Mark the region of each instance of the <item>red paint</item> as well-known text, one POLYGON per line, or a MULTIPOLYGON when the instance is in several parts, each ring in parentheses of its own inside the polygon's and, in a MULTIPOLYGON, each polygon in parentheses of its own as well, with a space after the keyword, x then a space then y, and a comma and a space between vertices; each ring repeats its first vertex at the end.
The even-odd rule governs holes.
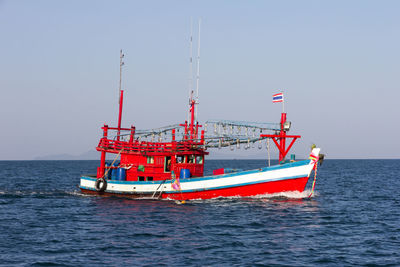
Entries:
POLYGON ((191 139, 194 139, 195 138, 194 131, 195 115, 195 100, 191 99, 190 106, 191 117, 190 128, 190 135, 191 139))
POLYGON ((298 138, 302 137, 298 135, 287 135, 285 129, 284 130, 284 125, 287 120, 286 119, 286 113, 282 113, 281 116, 280 128, 281 127, 279 134, 273 134, 275 135, 267 134, 261 134, 260 137, 267 137, 271 138, 277 147, 279 151, 279 162, 280 162, 284 161, 286 156, 290 150, 294 143, 298 138), (286 147, 286 138, 293 138, 291 142, 287 148, 286 147))
POLYGON ((131 145, 133 142, 134 137, 136 128, 132 125, 131 128, 131 130, 129 142, 131 145))
POLYGON ((303 192, 306 186, 309 177, 302 177, 304 178, 291 179, 280 181, 269 182, 265 183, 242 186, 238 187, 234 187, 216 190, 211 190, 195 192, 184 193, 166 194, 162 194, 161 198, 167 198, 177 200, 204 199, 208 199, 220 197, 246 197, 266 194, 270 194, 282 192, 296 191, 303 192))
POLYGON ((120 139, 121 124, 122 116, 123 100, 123 95, 124 91, 122 90, 120 90, 120 96, 119 109, 118 126, 117 141, 121 140, 120 139))
POLYGON ((217 169, 213 170, 213 175, 220 175, 225 173, 224 168, 219 168, 221 169, 217 169))
MULTIPOLYGON (((103 151, 101 153, 101 158, 100 167, 97 168, 97 178, 100 178, 104 176, 105 169, 105 165, 106 153, 107 152, 103 151)), ((108 130, 108 125, 104 124, 103 128, 102 126, 103 132, 103 138, 101 139, 107 140, 108 130)))

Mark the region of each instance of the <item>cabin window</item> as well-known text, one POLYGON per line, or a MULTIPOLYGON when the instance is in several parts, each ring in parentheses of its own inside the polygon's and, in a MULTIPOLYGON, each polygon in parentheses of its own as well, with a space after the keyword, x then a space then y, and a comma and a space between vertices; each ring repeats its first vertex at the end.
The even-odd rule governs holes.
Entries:
POLYGON ((145 181, 145 177, 143 176, 138 176, 138 181, 145 181))
POLYGON ((188 155, 188 163, 195 163, 195 156, 194 155, 190 155, 189 157, 188 155))
POLYGON ((154 164, 154 157, 152 156, 147 156, 147 164, 154 164))
POLYGON ((203 156, 196 156, 196 163, 199 164, 203 164, 203 156))
POLYGON ((176 162, 179 163, 184 163, 185 157, 183 156, 177 156, 176 158, 176 162))
POLYGON ((166 156, 165 158, 164 167, 164 172, 170 172, 171 170, 171 158, 170 156, 166 156))
POLYGON ((153 181, 153 177, 147 177, 147 181, 153 181))

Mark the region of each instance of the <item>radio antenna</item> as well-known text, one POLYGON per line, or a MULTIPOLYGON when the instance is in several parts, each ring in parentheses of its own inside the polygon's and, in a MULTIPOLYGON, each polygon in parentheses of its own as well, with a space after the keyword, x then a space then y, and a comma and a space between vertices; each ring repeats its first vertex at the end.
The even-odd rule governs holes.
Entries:
MULTIPOLYGON (((124 60, 123 62, 124 55, 122 49, 120 51, 120 73, 119 86, 119 90, 118 94, 119 96, 121 95, 122 83, 122 67, 124 64, 124 60)), ((120 96, 119 98, 118 103, 120 102, 120 96)))
POLYGON ((124 55, 121 48, 120 53, 120 71, 119 90, 119 111, 118 122, 118 126, 117 141, 121 140, 120 139, 121 121, 122 117, 123 99, 123 95, 124 91, 122 89, 122 67, 124 64, 124 60, 123 62, 124 55))
POLYGON ((198 37, 198 43, 197 60, 197 67, 196 84, 196 101, 197 107, 195 111, 196 112, 196 116, 195 117, 197 122, 197 118, 199 99, 199 87, 200 69, 200 39, 201 23, 201 19, 199 19, 198 37))
MULTIPOLYGON (((192 46, 193 40, 193 26, 192 17, 190 20, 190 56, 189 61, 190 65, 189 72, 189 99, 191 102, 191 98, 193 91, 193 50, 193 44, 192 46)), ((190 113, 188 113, 187 121, 189 121, 189 119, 190 113)))

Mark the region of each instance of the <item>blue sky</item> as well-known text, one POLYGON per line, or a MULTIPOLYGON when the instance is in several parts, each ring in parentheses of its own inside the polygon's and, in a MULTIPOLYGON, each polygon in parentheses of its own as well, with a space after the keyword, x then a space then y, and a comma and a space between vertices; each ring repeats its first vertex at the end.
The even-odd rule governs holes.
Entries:
POLYGON ((275 122, 279 120, 281 105, 272 103, 272 94, 284 90, 286 102, 285 107, 293 127, 290 133, 303 135, 294 150, 300 157, 307 153, 312 142, 318 144, 330 158, 400 158, 398 137, 400 130, 398 121, 399 109, 400 31, 400 1, 0 1, 0 88, 1 92, 0 105, 1 141, 0 160, 15 159, 32 159, 39 156, 64 153, 76 155, 94 149, 101 134, 100 128, 104 122, 114 126, 117 118, 117 94, 119 74, 119 50, 123 49, 126 55, 122 81, 125 92, 123 126, 134 124, 139 128, 151 128, 184 121, 186 117, 188 92, 190 18, 202 18, 201 43, 200 99, 199 122, 215 118, 256 121, 275 122))

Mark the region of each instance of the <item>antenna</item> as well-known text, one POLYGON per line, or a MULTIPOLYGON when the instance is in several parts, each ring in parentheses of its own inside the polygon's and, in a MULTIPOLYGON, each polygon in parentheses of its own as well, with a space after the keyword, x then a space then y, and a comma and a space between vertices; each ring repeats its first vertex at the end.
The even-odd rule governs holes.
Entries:
MULTIPOLYGON (((189 60, 190 65, 189 72, 189 101, 191 101, 191 98, 193 90, 192 88, 193 86, 193 48, 193 44, 192 46, 193 40, 193 26, 192 17, 190 20, 190 56, 189 60)), ((190 112, 188 115, 187 121, 189 121, 190 112)))
POLYGON ((118 104, 120 101, 121 92, 122 84, 122 67, 124 64, 123 60, 124 56, 122 49, 120 51, 120 74, 119 87, 119 91, 118 93, 119 97, 118 104))
MULTIPOLYGON (((201 19, 199 19, 198 39, 198 43, 197 60, 197 67, 196 84, 196 104, 199 104, 198 99, 199 101, 199 87, 200 69, 200 37, 201 23, 201 19)), ((196 112, 195 116, 197 122, 198 105, 195 111, 196 112)))
POLYGON ((121 48, 120 53, 120 71, 119 90, 119 102, 118 100, 119 106, 119 111, 118 122, 118 126, 117 141, 121 140, 120 139, 120 135, 121 123, 122 116, 123 98, 123 93, 124 91, 122 89, 122 67, 124 64, 123 60, 124 56, 124 55, 121 48))

